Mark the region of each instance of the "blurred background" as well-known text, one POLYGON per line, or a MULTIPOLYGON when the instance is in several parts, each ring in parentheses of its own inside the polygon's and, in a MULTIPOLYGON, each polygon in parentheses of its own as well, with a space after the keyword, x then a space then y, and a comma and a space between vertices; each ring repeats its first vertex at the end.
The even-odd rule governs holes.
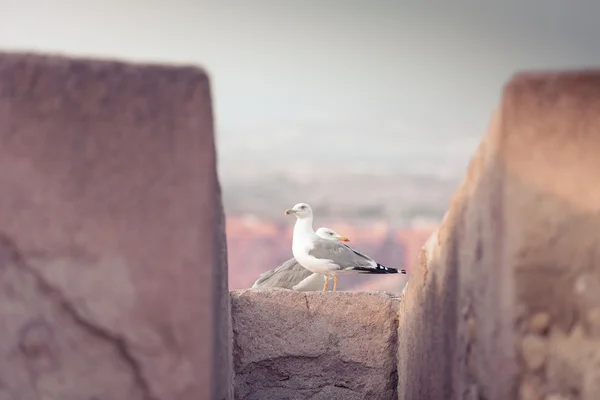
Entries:
MULTIPOLYGON (((56 0, 0 0, 0 50, 28 50, 135 61, 202 65, 211 76, 216 122, 219 170, 227 219, 230 289, 250 287, 259 274, 290 258, 292 218, 284 216, 284 210, 299 202, 309 202, 315 211, 315 228, 325 225, 352 239, 350 244, 388 266, 410 269, 422 244, 439 223, 494 110, 504 83, 515 72, 528 69, 575 68, 600 65, 600 4, 559 1, 504 0, 493 5, 477 1, 293 0, 165 1, 104 0, 95 2, 56 0)), ((400 291, 406 279, 401 276, 357 276, 340 279, 340 289, 400 291)))

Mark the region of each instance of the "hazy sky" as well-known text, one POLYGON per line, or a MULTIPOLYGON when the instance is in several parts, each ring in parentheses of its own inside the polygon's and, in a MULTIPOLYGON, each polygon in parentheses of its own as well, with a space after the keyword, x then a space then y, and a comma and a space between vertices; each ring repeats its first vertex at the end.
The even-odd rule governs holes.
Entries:
POLYGON ((600 1, 595 6, 556 0, 535 1, 503 0, 491 6, 482 1, 425 1, 281 0, 159 1, 107 0, 94 2, 57 0, 0 0, 0 49, 37 50, 148 61, 186 62, 204 66, 210 73, 213 83, 221 165, 233 168, 296 156, 307 165, 314 159, 304 145, 319 151, 317 161, 346 168, 411 165, 426 168, 463 168, 486 127, 505 80, 519 69, 596 66, 600 64, 600 1))

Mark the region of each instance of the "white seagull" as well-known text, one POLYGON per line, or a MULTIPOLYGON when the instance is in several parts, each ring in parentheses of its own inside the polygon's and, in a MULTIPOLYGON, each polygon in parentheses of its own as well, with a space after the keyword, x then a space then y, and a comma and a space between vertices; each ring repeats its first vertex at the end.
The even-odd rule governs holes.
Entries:
MULTIPOLYGON (((322 279, 321 274, 314 273, 301 266, 293 257, 275 269, 262 273, 257 281, 253 284, 252 288, 262 288, 269 287, 291 289, 298 291, 311 291, 320 290, 322 279)), ((315 233, 320 237, 327 240, 345 242, 349 242, 348 238, 340 235, 331 229, 325 227, 321 227, 315 233)))
MULTIPOLYGON (((400 272, 396 269, 385 267, 367 256, 360 253, 346 245, 337 241, 326 240, 319 237, 312 228, 313 220, 313 213, 311 207, 305 203, 298 203, 292 208, 285 211, 285 215, 294 215, 297 219, 294 227, 292 251, 295 259, 305 268, 314 273, 319 273, 325 276, 323 291, 326 291, 329 282, 328 277, 333 277, 334 283, 333 291, 337 290, 338 275, 353 273, 386 274, 400 272)), ((404 268, 401 273, 406 274, 404 268)))

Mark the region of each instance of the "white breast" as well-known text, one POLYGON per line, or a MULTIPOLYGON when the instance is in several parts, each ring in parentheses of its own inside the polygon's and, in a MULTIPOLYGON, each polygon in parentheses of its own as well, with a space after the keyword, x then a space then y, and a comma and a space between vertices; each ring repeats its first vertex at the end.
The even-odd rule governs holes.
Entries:
POLYGON ((317 273, 328 275, 331 270, 333 266, 329 260, 318 259, 308 253, 313 247, 312 242, 294 241, 293 244, 292 249, 294 257, 298 262, 302 266, 312 272, 317 273))

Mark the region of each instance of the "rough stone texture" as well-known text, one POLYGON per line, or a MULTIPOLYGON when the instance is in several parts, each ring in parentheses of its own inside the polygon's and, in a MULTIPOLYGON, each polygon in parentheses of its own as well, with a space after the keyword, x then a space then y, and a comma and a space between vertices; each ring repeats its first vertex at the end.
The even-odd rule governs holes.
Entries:
POLYGON ((551 320, 550 322, 550 317, 549 313, 545 312, 538 312, 532 316, 529 320, 529 332, 537 334, 545 334, 550 326, 551 320))
POLYGON ((345 400, 366 399, 381 400, 396 399, 396 353, 397 299, 385 293, 355 292, 296 292, 273 289, 231 291, 234 341, 235 399, 254 400, 310 399, 345 400))
POLYGON ((600 72, 520 74, 509 83, 488 131, 470 164, 466 177, 452 199, 449 211, 440 227, 423 248, 420 266, 413 271, 402 298, 399 311, 399 399, 471 399, 488 400, 554 398, 597 400, 600 392, 600 340, 597 311, 600 304, 600 113, 600 72), (533 346, 522 341, 532 330, 536 333, 533 368, 527 369, 523 348, 533 346))
POLYGON ((0 54, 0 289, 0 399, 116 399, 231 399, 230 339, 223 220, 219 185, 216 177, 212 114, 209 81, 204 72, 196 68, 152 66, 18 54, 0 54))
POLYGON ((532 371, 537 371, 544 366, 547 356, 548 343, 546 339, 538 335, 528 334, 521 340, 521 354, 524 362, 527 368, 532 371))

